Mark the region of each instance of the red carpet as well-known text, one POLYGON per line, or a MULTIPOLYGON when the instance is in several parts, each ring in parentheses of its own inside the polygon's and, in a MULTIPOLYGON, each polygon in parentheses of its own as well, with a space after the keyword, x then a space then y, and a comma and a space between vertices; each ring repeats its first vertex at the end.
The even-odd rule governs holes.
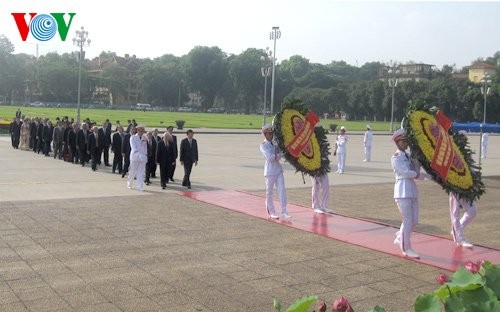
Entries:
MULTIPOLYGON (((193 199, 274 222, 345 242, 396 256, 402 257, 398 247, 393 242, 397 228, 392 226, 375 222, 333 214, 314 214, 311 208, 292 204, 288 204, 288 211, 293 217, 290 221, 274 220, 268 219, 265 207, 264 198, 259 196, 237 191, 224 190, 222 191, 192 192, 179 192, 179 194, 193 199)), ((423 233, 413 233, 412 238, 413 249, 422 257, 414 261, 453 271, 462 266, 468 260, 474 261, 487 260, 493 263, 500 263, 500 251, 483 246, 476 246, 472 249, 457 247, 451 239, 423 233)), ((275 207, 279 207, 278 202, 275 207)))

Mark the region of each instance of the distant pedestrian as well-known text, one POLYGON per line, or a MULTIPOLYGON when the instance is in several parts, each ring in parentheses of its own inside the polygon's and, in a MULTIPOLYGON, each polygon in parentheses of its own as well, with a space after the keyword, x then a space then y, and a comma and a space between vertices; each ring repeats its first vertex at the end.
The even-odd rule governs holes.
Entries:
POLYGON ((371 160, 371 156, 373 137, 373 135, 370 124, 366 126, 366 131, 364 135, 364 141, 363 139, 364 149, 364 155, 365 157, 363 161, 366 162, 370 162, 371 160))
POLYGON ((481 150, 481 158, 485 159, 487 156, 487 150, 488 146, 489 134, 488 132, 484 132, 482 135, 481 150))
POLYGON ((193 130, 189 129, 186 133, 187 137, 182 140, 180 144, 180 162, 182 166, 183 164, 184 170, 184 177, 182 182, 182 186, 184 186, 191 190, 191 184, 190 177, 193 165, 197 166, 198 160, 198 151, 197 140, 193 138, 194 134, 193 130))
POLYGON ((340 129, 340 133, 337 137, 335 145, 335 150, 334 154, 336 154, 338 158, 338 169, 335 173, 342 174, 343 174, 345 169, 346 153, 346 147, 348 140, 348 138, 346 134, 346 128, 342 125, 340 129))
POLYGON ((132 184, 135 178, 136 180, 137 188, 140 192, 144 190, 143 186, 145 169, 148 158, 148 154, 147 139, 145 134, 144 136, 145 129, 145 125, 138 125, 135 127, 138 132, 130 137, 130 165, 128 177, 127 186, 130 190, 132 188, 132 184))

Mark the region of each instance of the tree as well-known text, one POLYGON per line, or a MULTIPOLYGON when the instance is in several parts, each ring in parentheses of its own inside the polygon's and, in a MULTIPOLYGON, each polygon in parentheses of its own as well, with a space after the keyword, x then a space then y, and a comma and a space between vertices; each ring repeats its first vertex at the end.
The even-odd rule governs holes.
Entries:
POLYGON ((192 89, 200 92, 202 97, 202 107, 207 108, 211 107, 218 92, 219 92, 228 76, 228 67, 227 56, 217 47, 207 47, 197 46, 190 51, 186 58, 186 74, 192 89))

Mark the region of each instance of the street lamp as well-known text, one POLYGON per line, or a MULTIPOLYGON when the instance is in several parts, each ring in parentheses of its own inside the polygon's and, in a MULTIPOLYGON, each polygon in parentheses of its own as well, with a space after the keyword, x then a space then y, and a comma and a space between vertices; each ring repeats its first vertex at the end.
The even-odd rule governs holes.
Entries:
POLYGON ((484 97, 483 114, 483 122, 481 125, 480 138, 479 159, 479 165, 481 165, 481 158, 483 135, 483 128, 486 122, 486 112, 487 96, 489 93, 491 88, 492 82, 491 77, 488 73, 484 73, 483 77, 480 81, 481 87, 480 86, 481 93, 484 97))
POLYGON ((261 68, 261 73, 263 78, 264 76, 264 87, 263 108, 263 127, 266 123, 267 107, 266 108, 267 88, 267 79, 270 75, 271 69, 269 62, 270 63, 272 56, 272 50, 271 52, 267 46, 265 53, 261 58, 263 62, 263 66, 261 68))
POLYGON ((78 125, 80 122, 80 109, 81 87, 81 75, 82 61, 85 57, 83 49, 84 46, 89 46, 91 41, 88 37, 88 31, 85 31, 83 26, 82 25, 81 30, 76 30, 76 33, 74 38, 73 39, 73 44, 79 47, 80 49, 78 56, 79 63, 78 84, 78 91, 77 108, 77 112, 76 121, 78 125))
POLYGON ((280 38, 281 37, 281 33, 279 29, 279 27, 275 26, 273 27, 272 28, 272 32, 270 32, 270 40, 274 40, 274 46, 272 62, 272 75, 271 96, 271 114, 275 113, 274 112, 273 107, 274 109, 274 95, 275 75, 275 71, 276 51, 276 40, 280 38))
POLYGON ((179 82, 178 98, 178 110, 179 110, 181 102, 181 90, 182 84, 185 82, 181 79, 179 82))
POLYGON ((393 133, 394 112, 395 94, 395 89, 398 83, 399 79, 398 74, 399 76, 400 71, 395 69, 389 69, 388 72, 389 76, 390 76, 388 80, 389 85, 392 89, 392 96, 391 111, 390 132, 393 133))

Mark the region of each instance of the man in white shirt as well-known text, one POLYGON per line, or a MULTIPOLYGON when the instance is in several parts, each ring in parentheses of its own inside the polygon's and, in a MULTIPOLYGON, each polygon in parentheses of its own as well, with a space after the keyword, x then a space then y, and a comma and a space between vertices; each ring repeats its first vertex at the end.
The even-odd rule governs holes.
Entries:
POLYGON ((148 154, 147 139, 145 135, 144 136, 145 126, 143 125, 136 126, 137 133, 130 137, 130 164, 128 177, 127 186, 130 190, 132 187, 132 182, 136 179, 137 188, 139 191, 143 191, 143 184, 144 178, 145 168, 148 158, 148 154))
POLYGON ((273 141, 273 132, 272 125, 268 124, 262 128, 262 132, 266 139, 260 145, 260 150, 264 157, 265 161, 264 174, 266 181, 266 207, 269 217, 273 219, 277 219, 280 217, 275 213, 275 209, 273 199, 273 191, 275 184, 279 197, 280 201, 281 217, 284 219, 290 219, 291 217, 287 211, 287 199, 283 173, 283 169, 280 163, 281 156, 277 146, 273 141))
POLYGON ((345 169, 346 151, 346 146, 348 139, 347 135, 345 134, 347 129, 343 126, 341 126, 340 130, 340 134, 337 136, 335 148, 336 154, 338 158, 338 169, 335 173, 342 174, 343 174, 345 169))

